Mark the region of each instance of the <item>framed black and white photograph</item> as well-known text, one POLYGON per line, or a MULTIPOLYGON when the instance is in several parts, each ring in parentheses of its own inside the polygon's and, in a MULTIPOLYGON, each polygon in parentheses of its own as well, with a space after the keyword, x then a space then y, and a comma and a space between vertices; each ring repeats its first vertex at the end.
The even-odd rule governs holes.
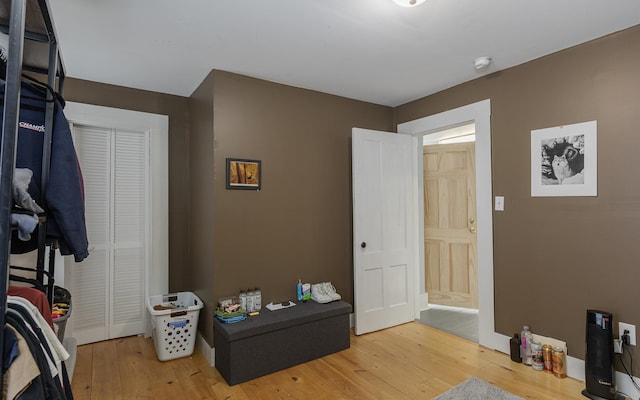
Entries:
POLYGON ((226 158, 226 189, 260 190, 261 186, 261 160, 254 160, 231 158, 226 158))
POLYGON ((535 130, 531 130, 531 197, 557 196, 597 196, 597 121, 591 121, 582 123, 535 130))

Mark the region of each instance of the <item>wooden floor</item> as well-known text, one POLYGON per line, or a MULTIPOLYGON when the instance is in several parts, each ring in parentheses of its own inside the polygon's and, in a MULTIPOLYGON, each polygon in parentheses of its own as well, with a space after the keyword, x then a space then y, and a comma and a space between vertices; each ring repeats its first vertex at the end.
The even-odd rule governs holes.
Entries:
POLYGON ((196 351, 193 356, 164 362, 157 361, 152 340, 139 337, 132 337, 80 346, 72 384, 72 390, 76 400, 128 399, 209 399, 232 400, 267 399, 389 399, 400 400, 431 399, 474 375, 525 399, 584 399, 580 393, 585 384, 571 378, 559 379, 554 376, 511 361, 508 355, 487 349, 477 344, 421 324, 413 322, 385 330, 360 336, 352 336, 350 349, 234 386, 228 386, 215 368, 210 367, 204 358, 196 351))

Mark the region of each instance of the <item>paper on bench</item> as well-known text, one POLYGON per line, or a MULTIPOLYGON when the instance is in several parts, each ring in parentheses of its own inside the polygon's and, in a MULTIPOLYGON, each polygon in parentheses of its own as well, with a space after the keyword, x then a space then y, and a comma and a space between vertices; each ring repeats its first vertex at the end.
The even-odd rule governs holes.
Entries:
POLYGON ((284 305, 281 303, 275 303, 277 304, 270 303, 266 305, 266 308, 270 310, 270 311, 281 310, 279 309, 289 308, 296 305, 296 304, 290 301, 288 305, 284 305))

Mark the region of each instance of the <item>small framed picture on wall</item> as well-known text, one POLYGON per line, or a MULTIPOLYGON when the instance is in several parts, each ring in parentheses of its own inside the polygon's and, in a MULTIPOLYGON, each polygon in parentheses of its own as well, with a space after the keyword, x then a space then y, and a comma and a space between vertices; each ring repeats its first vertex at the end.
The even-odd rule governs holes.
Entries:
POLYGON ((261 190, 261 160, 254 160, 234 158, 226 158, 226 189, 233 189, 256 190, 261 190))
POLYGON ((574 124, 536 130, 531 130, 531 197, 558 196, 597 196, 597 125, 595 121, 574 124))

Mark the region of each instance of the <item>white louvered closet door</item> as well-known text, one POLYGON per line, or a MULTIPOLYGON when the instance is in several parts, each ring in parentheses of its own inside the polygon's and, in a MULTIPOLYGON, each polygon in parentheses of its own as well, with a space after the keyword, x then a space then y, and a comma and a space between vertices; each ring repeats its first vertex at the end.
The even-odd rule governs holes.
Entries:
POLYGON ((148 135, 144 132, 138 132, 74 125, 73 130, 75 144, 83 175, 85 190, 86 221, 91 255, 81 263, 71 263, 69 288, 72 294, 72 314, 73 334, 80 344, 143 333, 146 313, 144 296, 145 274, 145 264, 149 258, 146 247, 148 211, 146 205, 148 201, 148 135))

